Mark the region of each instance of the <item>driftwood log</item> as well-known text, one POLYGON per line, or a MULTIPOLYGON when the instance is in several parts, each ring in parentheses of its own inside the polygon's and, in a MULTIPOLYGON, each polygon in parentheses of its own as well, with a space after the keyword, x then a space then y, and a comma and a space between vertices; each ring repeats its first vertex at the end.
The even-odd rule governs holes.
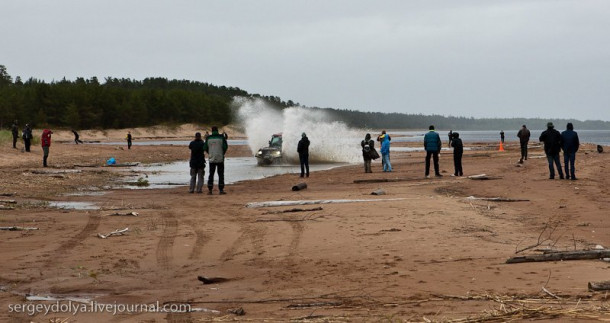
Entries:
POLYGON ((9 197, 16 195, 16 192, 0 192, 0 196, 9 197))
POLYGON ((303 182, 297 184, 293 186, 292 187, 292 191, 299 191, 307 188, 307 183, 303 182))
POLYGON ((364 183, 376 183, 391 182, 395 182, 408 181, 408 179, 402 179, 398 178, 390 179, 384 178, 380 178, 378 179, 358 179, 353 181, 353 183, 359 184, 364 183))
POLYGON ((36 227, 26 227, 12 226, 10 227, 0 227, 0 230, 9 231, 23 231, 36 230, 40 230, 36 227))
POLYGON ((98 233, 98 237, 104 239, 105 239, 112 236, 117 235, 123 235, 130 230, 127 228, 124 229, 116 230, 105 235, 98 233))
POLYGON ((371 191, 371 195, 385 195, 386 193, 385 191, 381 189, 378 189, 376 190, 372 192, 371 191))
POLYGON ((610 290, 610 281, 602 281, 598 282, 589 282, 588 285, 588 289, 592 291, 603 291, 610 290))
POLYGON ((308 200, 286 201, 274 201, 254 202, 250 202, 245 205, 246 208, 276 207, 287 206, 303 205, 326 204, 352 203, 369 202, 394 201, 405 200, 408 198, 387 198, 385 199, 346 199, 324 200, 308 200))
POLYGON ((137 212, 128 212, 124 213, 117 212, 113 213, 107 215, 109 216, 139 216, 139 213, 137 212))
POLYGON ((470 196, 466 199, 473 200, 493 201, 496 202, 520 202, 531 201, 528 199, 517 199, 507 198, 495 197, 491 198, 481 197, 470 196))
POLYGON ((601 250, 582 250, 578 251, 556 252, 546 254, 538 255, 519 256, 510 258, 505 262, 508 264, 516 263, 533 262, 553 261, 574 260, 586 260, 591 259, 610 258, 610 249, 605 249, 601 250))

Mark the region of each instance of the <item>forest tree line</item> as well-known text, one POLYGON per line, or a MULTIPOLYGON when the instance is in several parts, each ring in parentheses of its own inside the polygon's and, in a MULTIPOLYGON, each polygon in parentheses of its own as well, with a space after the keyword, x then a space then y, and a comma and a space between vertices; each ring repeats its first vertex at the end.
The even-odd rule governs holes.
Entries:
MULTIPOLYGON (((31 77, 24 82, 19 76, 13 80, 5 66, 0 65, 0 129, 8 129, 14 120, 19 120, 22 127, 27 122, 37 128, 50 127, 85 129, 127 128, 165 124, 191 123, 225 125, 234 122, 233 97, 261 98, 278 109, 299 105, 290 100, 284 101, 276 96, 265 96, 250 93, 235 87, 218 86, 207 83, 184 80, 169 80, 165 78, 147 78, 140 81, 127 78, 106 77, 102 83, 95 76, 89 79, 79 78, 73 81, 64 79, 48 83, 31 77)), ((551 120, 558 126, 572 121, 576 129, 610 129, 610 122, 553 119, 499 118, 475 118, 399 113, 364 112, 351 110, 313 107, 328 112, 332 121, 341 121, 352 127, 360 128, 413 129, 427 129, 432 123, 438 129, 482 130, 517 129, 526 124, 532 129, 541 129, 551 120)))

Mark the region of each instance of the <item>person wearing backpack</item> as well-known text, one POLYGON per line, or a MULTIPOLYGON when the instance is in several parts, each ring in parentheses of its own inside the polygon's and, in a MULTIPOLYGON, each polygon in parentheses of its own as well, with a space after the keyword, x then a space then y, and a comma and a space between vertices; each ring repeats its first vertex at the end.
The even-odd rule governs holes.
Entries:
POLYGON ((376 153, 378 159, 378 155, 376 152, 374 148, 374 142, 371 138, 371 137, 370 133, 367 133, 364 140, 361 141, 362 153, 363 156, 365 173, 372 173, 371 166, 371 160, 377 158, 373 158, 376 153))

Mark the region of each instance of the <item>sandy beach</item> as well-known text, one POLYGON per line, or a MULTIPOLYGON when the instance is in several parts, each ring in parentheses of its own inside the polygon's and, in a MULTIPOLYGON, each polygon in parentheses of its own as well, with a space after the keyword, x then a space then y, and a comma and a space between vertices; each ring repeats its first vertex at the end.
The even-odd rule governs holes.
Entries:
MULTIPOLYGON (((454 177, 451 151, 441 152, 441 178, 424 179, 424 152, 397 152, 392 154, 393 173, 382 173, 380 160, 373 162, 373 174, 365 174, 361 164, 312 173, 305 181, 293 173, 226 186, 227 195, 187 194, 187 187, 147 190, 107 189, 122 176, 120 171, 102 165, 110 155, 122 163, 146 163, 188 160, 190 150, 182 146, 142 146, 73 144, 70 131, 58 131, 53 138, 48 168, 43 168, 41 147, 35 145, 29 154, 6 145, 0 148, 0 203, 0 227, 30 227, 38 230, 0 231, 0 322, 96 322, 302 321, 306 322, 383 321, 442 321, 538 319, 586 320, 610 319, 606 292, 589 291, 587 283, 608 280, 610 263, 597 259, 506 264, 510 257, 542 254, 541 250, 568 251, 610 247, 609 194, 608 153, 597 153, 593 145, 583 145, 575 158, 578 181, 548 179, 548 167, 541 145, 531 141, 530 158, 519 165, 519 144, 508 140, 503 151, 488 143, 467 144, 463 159, 464 177, 454 177), (60 311, 28 313, 37 304, 51 305, 55 302, 119 307, 118 312, 80 310, 76 315, 60 311), (119 311, 129 304, 189 305, 190 312, 119 311), (51 201, 85 201, 97 204, 101 209, 69 210, 50 207, 51 201), (258 207, 249 203, 272 201, 321 201, 340 200, 344 203, 258 207), (127 233, 102 239, 98 235, 126 228, 127 233), (308 189, 292 192, 291 186, 306 181, 308 189), (486 173, 486 180, 467 178, 486 173), (370 195, 375 190, 383 190, 385 195, 370 195), (30 296, 48 297, 44 302, 30 296), (205 285, 198 277, 207 277, 205 285)), ((174 139, 189 140, 198 126, 188 125, 173 129, 133 130, 135 140, 174 139)), ((126 130, 81 131, 81 140, 124 141, 126 130)), ((228 157, 253 156, 247 146, 230 146, 228 157)), ((244 138, 237 129, 229 128, 233 138, 244 138)))

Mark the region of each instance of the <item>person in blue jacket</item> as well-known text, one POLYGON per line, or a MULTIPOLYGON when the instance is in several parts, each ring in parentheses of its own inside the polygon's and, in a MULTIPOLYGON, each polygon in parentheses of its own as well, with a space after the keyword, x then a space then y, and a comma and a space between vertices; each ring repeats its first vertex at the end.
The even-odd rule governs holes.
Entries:
POLYGON ((381 146, 381 150, 380 150, 382 155, 383 169, 384 172, 392 172, 392 167, 390 161, 390 137, 386 134, 385 133, 381 139, 382 141, 381 146))
POLYGON ((435 130, 434 124, 429 126, 429 131, 424 137, 424 147, 426 152, 425 167, 425 177, 429 179, 430 162, 430 158, 433 157, 435 173, 435 177, 443 177, 440 173, 439 166, 439 155, 441 148, 442 143, 439 134, 435 130))
POLYGON ((576 180, 575 173, 575 155, 579 148, 579 138, 577 133, 573 130, 574 128, 572 123, 567 123, 566 130, 561 133, 561 138, 562 148, 564 156, 564 168, 566 176, 566 179, 576 180))

